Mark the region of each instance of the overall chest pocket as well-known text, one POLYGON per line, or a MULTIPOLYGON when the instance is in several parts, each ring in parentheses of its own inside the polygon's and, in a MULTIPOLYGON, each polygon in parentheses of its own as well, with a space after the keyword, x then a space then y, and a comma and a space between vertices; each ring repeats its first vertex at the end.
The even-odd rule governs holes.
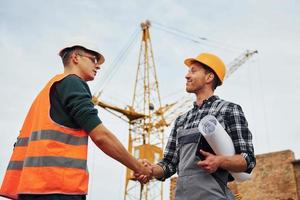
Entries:
POLYGON ((183 164, 186 165, 192 162, 194 162, 195 158, 195 155, 200 136, 200 133, 197 128, 193 128, 189 129, 185 129, 178 131, 177 140, 176 139, 177 145, 177 149, 176 147, 178 158, 179 156, 179 165, 183 164))
POLYGON ((200 133, 191 133, 193 134, 189 134, 184 136, 179 137, 177 141, 178 145, 178 147, 179 149, 183 147, 185 145, 192 143, 198 143, 200 137, 200 133))

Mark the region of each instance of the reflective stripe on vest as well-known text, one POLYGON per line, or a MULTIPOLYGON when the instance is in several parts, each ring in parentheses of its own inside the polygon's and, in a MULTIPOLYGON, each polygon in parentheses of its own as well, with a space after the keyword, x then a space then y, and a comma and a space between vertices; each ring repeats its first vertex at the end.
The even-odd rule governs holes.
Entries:
POLYGON ((86 170, 87 162, 86 160, 75 159, 71 158, 59 157, 53 157, 50 156, 46 157, 27 157, 24 163, 24 167, 44 167, 48 166, 53 167, 58 167, 75 168, 82 169, 86 170))
MULTIPOLYGON (((48 139, 58 141, 66 144, 79 145, 85 144, 84 145, 88 144, 88 137, 78 137, 70 135, 56 131, 50 130, 42 130, 40 131, 36 131, 32 133, 30 137, 30 141, 42 140, 46 140, 48 139)), ((27 137, 25 138, 18 138, 16 143, 15 146, 27 146, 29 138, 27 137)))
POLYGON ((87 162, 86 160, 76 159, 60 157, 53 157, 47 156, 49 157, 30 157, 26 158, 25 162, 21 161, 10 161, 9 166, 8 164, 7 170, 18 170, 23 168, 23 166, 26 167, 45 167, 47 166, 58 167, 75 168, 87 170, 86 168, 87 162))
POLYGON ((87 145, 88 143, 88 138, 87 136, 81 137, 79 137, 71 135, 56 131, 50 130, 40 130, 42 131, 38 131, 32 132, 32 133, 30 137, 30 141, 45 140, 53 140, 61 142, 66 144, 77 145, 87 145))
POLYGON ((25 138, 18 138, 16 144, 15 142, 15 146, 27 146, 28 144, 28 142, 29 138, 27 137, 25 138))
POLYGON ((56 76, 49 81, 34 101, 26 117, 13 151, 0 191, 0 196, 5 196, 16 200, 19 193, 44 194, 54 193, 69 194, 86 194, 88 182, 87 159, 88 134, 83 130, 76 130, 61 126, 57 124, 50 119, 50 89, 54 83, 64 78, 67 74, 62 74, 56 76))
POLYGON ((8 166, 7 169, 8 170, 19 170, 23 168, 23 161, 10 161, 8 166))

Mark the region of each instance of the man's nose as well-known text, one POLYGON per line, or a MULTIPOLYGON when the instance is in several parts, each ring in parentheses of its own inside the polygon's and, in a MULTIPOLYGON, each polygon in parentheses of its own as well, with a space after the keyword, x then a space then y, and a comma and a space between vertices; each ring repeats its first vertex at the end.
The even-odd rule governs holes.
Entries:
POLYGON ((187 80, 190 79, 190 76, 188 72, 185 76, 185 80, 186 78, 187 80))

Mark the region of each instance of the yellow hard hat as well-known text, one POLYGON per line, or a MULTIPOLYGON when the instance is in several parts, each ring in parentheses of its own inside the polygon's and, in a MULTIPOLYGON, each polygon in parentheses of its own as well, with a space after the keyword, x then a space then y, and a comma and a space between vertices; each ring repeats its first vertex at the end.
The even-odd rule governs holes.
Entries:
POLYGON ((226 71, 225 65, 223 61, 218 57, 215 55, 208 53, 201 53, 195 58, 188 58, 183 62, 188 66, 189 66, 194 62, 198 62, 205 65, 213 70, 216 74, 220 81, 220 85, 223 83, 226 71))

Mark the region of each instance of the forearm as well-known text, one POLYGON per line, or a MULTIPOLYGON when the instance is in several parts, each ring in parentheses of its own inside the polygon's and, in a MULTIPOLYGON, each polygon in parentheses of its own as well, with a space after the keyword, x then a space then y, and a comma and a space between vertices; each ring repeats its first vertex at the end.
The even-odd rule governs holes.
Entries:
POLYGON ((236 172, 242 172, 246 171, 247 167, 247 163, 243 156, 241 155, 234 155, 232 156, 218 156, 219 158, 219 167, 225 169, 229 171, 236 172))
POLYGON ((115 136, 107 129, 101 124, 100 124, 90 132, 90 136, 93 141, 104 153, 118 161, 129 168, 134 171, 139 172, 141 165, 125 148, 115 136))
MULTIPOLYGON (((232 140, 234 145, 235 153, 241 156, 238 158, 244 158, 244 159, 246 163, 246 167, 245 172, 250 173, 255 166, 256 162, 252 140, 252 134, 248 127, 248 123, 243 112, 241 107, 238 105, 234 105, 231 110, 226 117, 226 124, 228 124, 227 131, 230 136, 232 140)), ((237 160, 238 164, 241 165, 240 160, 237 160)))

